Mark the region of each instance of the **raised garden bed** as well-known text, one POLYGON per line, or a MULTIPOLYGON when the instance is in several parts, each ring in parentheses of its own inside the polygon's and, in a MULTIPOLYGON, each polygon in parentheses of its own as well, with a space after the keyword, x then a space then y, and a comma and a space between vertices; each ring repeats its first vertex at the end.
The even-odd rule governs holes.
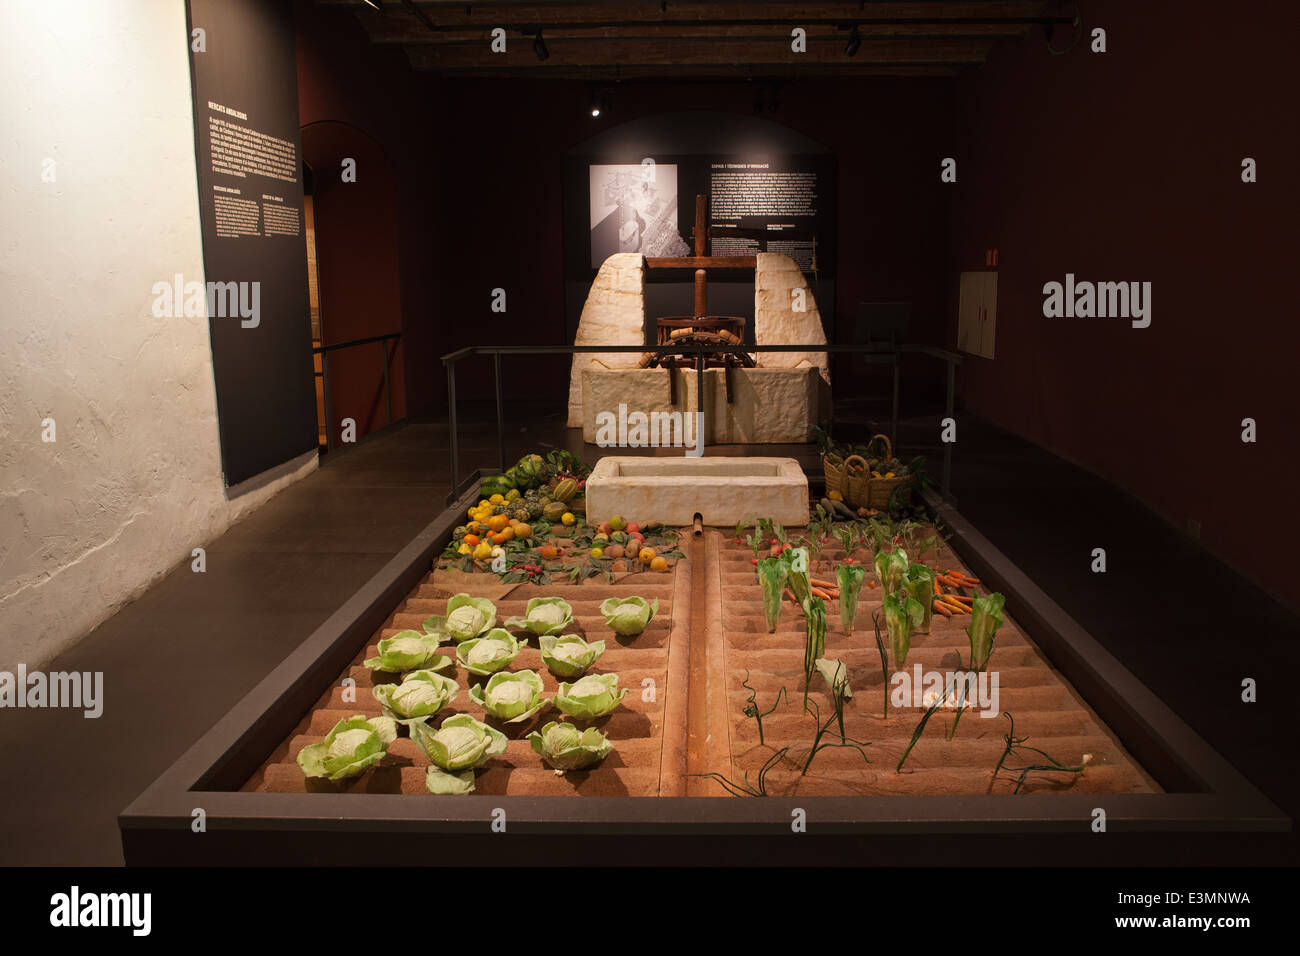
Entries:
MULTIPOLYGON (((1016 732, 1068 761, 1081 751, 1094 754, 1085 774, 1035 778, 1014 796, 992 775, 1006 722, 967 714, 954 741, 945 740, 949 716, 937 716, 918 743, 903 774, 892 772, 902 737, 912 733, 918 708, 880 718, 880 676, 866 590, 854 637, 844 639, 832 612, 826 652, 848 662, 855 696, 846 709, 846 734, 868 742, 869 765, 847 747, 821 752, 805 777, 792 766, 773 771, 767 799, 727 798, 711 773, 752 778, 765 752, 811 737, 811 720, 799 711, 803 677, 798 613, 792 606, 774 637, 754 623, 757 589, 744 551, 714 531, 688 541, 685 558, 668 575, 638 574, 611 584, 601 575, 580 584, 523 585, 500 602, 505 616, 519 611, 530 594, 565 594, 589 638, 604 627, 591 610, 606 593, 656 594, 662 600, 660 625, 623 646, 614 640, 597 670, 617 671, 631 692, 606 727, 619 755, 589 771, 559 775, 542 766, 514 732, 505 754, 479 771, 475 794, 439 797, 420 791, 421 755, 398 740, 385 765, 346 785, 309 786, 291 760, 339 715, 372 712, 359 664, 383 635, 419 619, 442 602, 429 570, 443 553, 477 490, 448 509, 133 803, 119 818, 128 863, 220 863, 413 864, 466 861, 452 852, 493 852, 479 863, 548 862, 537 855, 562 849, 568 862, 726 861, 716 850, 724 844, 759 860, 804 859, 809 846, 845 862, 865 846, 911 848, 891 841, 926 833, 986 842, 993 835, 1087 834, 1096 808, 1106 810, 1109 829, 1131 833, 1281 830, 1289 820, 1037 590, 1029 579, 949 510, 954 559, 1007 595, 1009 616, 994 659, 1007 675, 1000 708, 1016 713, 1016 732), (785 684, 794 704, 767 717, 768 744, 756 746, 754 721, 744 714, 746 669, 765 712, 775 685, 785 684), (334 697, 344 675, 358 680, 355 707, 334 697), (792 816, 801 814, 814 838, 789 842, 792 816), (657 700, 641 700, 641 678, 656 681, 657 700), (788 850, 760 851, 754 837, 772 837, 788 850), (493 826, 502 820, 513 838, 502 842, 493 826), (207 825, 200 835, 192 826, 199 807, 207 825), (634 855, 614 859, 617 846, 634 855)), ((961 645, 959 621, 942 621, 914 644, 917 663, 942 665, 961 645)), ((516 664, 543 672, 533 642, 516 664)), ((825 686, 811 689, 826 714, 825 686)))

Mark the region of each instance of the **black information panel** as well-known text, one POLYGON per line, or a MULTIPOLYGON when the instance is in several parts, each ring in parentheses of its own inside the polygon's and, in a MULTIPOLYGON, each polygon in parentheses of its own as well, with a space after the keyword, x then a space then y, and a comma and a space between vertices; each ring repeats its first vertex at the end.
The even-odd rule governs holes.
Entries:
POLYGON ((191 65, 200 210, 223 469, 227 485, 236 484, 316 447, 317 431, 305 250, 294 34, 291 4, 277 0, 189 0, 191 65))

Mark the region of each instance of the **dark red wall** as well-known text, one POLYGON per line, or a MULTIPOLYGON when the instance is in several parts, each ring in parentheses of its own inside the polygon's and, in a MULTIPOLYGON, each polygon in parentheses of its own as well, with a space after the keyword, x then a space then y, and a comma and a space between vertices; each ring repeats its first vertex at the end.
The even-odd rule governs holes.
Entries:
MULTIPOLYGON (((297 0, 294 11, 298 38, 299 109, 305 156, 317 177, 317 248, 320 259, 323 329, 328 343, 399 331, 401 344, 389 363, 394 415, 428 416, 439 411, 443 389, 428 369, 437 362, 434 251, 437 155, 431 106, 420 99, 420 83, 400 48, 374 46, 352 12, 297 0), (357 182, 341 184, 339 160, 346 155, 358 160, 357 182)), ((359 436, 385 422, 380 346, 369 345, 330 356, 334 418, 355 417, 359 436)))
MULTIPOLYGON (((439 342, 449 348, 482 343, 565 344, 562 165, 564 152, 610 125, 662 112, 702 109, 753 114, 754 90, 749 84, 634 84, 617 87, 608 117, 593 121, 588 112, 589 90, 582 83, 429 79, 426 98, 442 134, 437 225, 440 267, 449 279, 441 286, 439 342), (504 315, 490 313, 490 290, 507 288, 509 311, 504 315)), ((945 329, 948 204, 950 193, 938 180, 939 162, 950 149, 952 89, 949 81, 878 79, 793 81, 781 91, 778 110, 762 116, 801 131, 836 153, 839 177, 838 326, 848 335, 860 300, 914 302, 915 339, 939 342, 945 329)), ((507 396, 564 399, 568 385, 568 362, 534 360, 506 379, 507 396)), ((457 379, 466 394, 491 395, 490 364, 482 362, 477 373, 457 379)))
POLYGON ((1210 18, 1188 14, 1186 3, 1086 3, 1087 23, 1106 28, 1108 53, 1091 53, 1085 40, 1068 55, 1052 56, 1038 34, 1029 43, 1001 45, 985 68, 968 72, 958 83, 959 181, 953 190, 953 273, 949 275, 948 344, 956 343, 956 270, 982 268, 986 246, 1000 249, 996 359, 968 359, 958 375, 968 409, 1061 454, 1129 490, 1178 525, 1199 520, 1205 546, 1298 604, 1300 584, 1292 571, 1297 512, 1272 495, 1292 485, 1297 461, 1297 432, 1288 382, 1300 350, 1294 294, 1297 130, 1294 71, 1295 5, 1282 2, 1237 4, 1210 18), (1152 325, 1138 330, 1119 319, 1044 319, 1042 286, 1069 272, 1081 279, 1152 281, 1152 325), (1242 184, 1240 160, 1249 155, 1259 162, 1259 182, 1242 184), (1259 444, 1241 443, 1241 419, 1258 419, 1259 444))

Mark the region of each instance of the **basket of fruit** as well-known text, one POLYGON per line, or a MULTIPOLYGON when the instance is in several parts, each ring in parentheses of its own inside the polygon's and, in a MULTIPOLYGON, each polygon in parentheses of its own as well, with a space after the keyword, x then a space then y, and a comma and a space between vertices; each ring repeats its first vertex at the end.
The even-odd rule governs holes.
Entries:
POLYGON ((883 454, 878 458, 872 455, 866 499, 862 504, 869 508, 886 509, 891 506, 905 504, 915 477, 911 468, 894 457, 892 445, 887 435, 877 434, 871 440, 868 447, 883 449, 883 454))
POLYGON ((870 464, 861 456, 853 453, 844 458, 832 451, 828 451, 823 457, 823 468, 828 496, 832 492, 838 492, 844 502, 854 508, 867 506, 870 477, 870 464))

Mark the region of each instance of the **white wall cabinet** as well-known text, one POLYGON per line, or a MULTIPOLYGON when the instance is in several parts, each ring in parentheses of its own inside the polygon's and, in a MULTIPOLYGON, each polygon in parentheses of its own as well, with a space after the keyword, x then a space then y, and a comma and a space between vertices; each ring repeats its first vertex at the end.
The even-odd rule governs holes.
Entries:
POLYGON ((962 272, 960 279, 958 342, 958 350, 989 359, 994 358, 994 344, 996 324, 997 284, 997 272, 991 271, 962 272))

